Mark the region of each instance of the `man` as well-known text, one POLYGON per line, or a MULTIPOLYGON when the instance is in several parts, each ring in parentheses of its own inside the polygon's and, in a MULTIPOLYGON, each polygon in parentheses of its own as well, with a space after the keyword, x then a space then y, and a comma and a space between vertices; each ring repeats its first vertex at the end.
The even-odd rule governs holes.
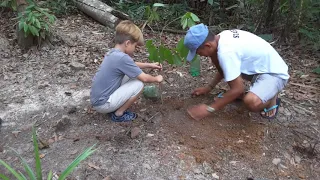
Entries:
POLYGON ((210 57, 212 62, 216 67, 218 71, 212 81, 208 86, 195 89, 193 95, 199 95, 208 94, 223 78, 228 84, 231 89, 218 98, 210 105, 201 104, 188 109, 189 115, 196 120, 200 120, 208 116, 213 112, 219 110, 239 97, 244 96, 243 101, 249 110, 255 112, 261 112, 261 116, 265 118, 272 119, 276 117, 280 103, 280 99, 277 94, 285 87, 289 78, 288 67, 284 61, 272 46, 267 42, 261 38, 251 33, 240 30, 226 30, 217 35, 214 34, 208 30, 208 27, 203 24, 198 24, 189 29, 185 37, 184 45, 190 50, 186 60, 191 61, 197 54, 201 56, 210 57), (244 87, 243 78, 247 80, 251 80, 252 84, 248 93, 244 95, 244 87))

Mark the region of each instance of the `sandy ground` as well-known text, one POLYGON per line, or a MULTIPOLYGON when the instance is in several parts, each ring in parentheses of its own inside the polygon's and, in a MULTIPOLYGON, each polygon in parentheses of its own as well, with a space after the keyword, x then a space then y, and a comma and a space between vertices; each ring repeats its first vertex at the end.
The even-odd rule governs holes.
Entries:
MULTIPOLYGON (((51 170, 58 174, 79 154, 86 148, 96 143, 97 151, 80 165, 70 177, 72 179, 110 179, 121 180, 130 179, 134 180, 181 179, 261 179, 320 179, 319 142, 319 76, 309 72, 320 63, 313 56, 294 52, 285 46, 279 46, 278 49, 290 66, 291 83, 280 95, 284 101, 276 120, 270 121, 263 119, 257 113, 249 113, 240 102, 233 103, 211 117, 199 122, 191 120, 186 114, 186 108, 201 102, 209 103, 219 91, 225 89, 225 83, 218 87, 209 97, 190 98, 191 90, 208 82, 216 70, 203 58, 201 76, 192 78, 188 72, 188 65, 180 67, 164 66, 166 81, 162 86, 162 100, 148 100, 143 97, 131 108, 141 116, 133 123, 119 124, 111 122, 109 116, 98 114, 90 109, 89 96, 91 80, 106 51, 111 48, 113 32, 81 14, 59 19, 55 29, 52 45, 43 45, 25 52, 18 48, 13 26, 14 22, 10 14, 1 15, 0 42, 0 116, 2 123, 0 134, 0 158, 23 171, 20 162, 10 148, 16 149, 30 164, 34 164, 31 130, 32 123, 36 126, 38 137, 50 146, 41 150, 43 169, 45 174, 51 170), (137 137, 131 138, 131 131, 138 128, 140 132, 137 137)), ((145 48, 140 48, 134 57, 139 61, 147 61, 145 48)), ((175 43, 180 37, 173 34, 165 34, 168 44, 175 43)), ((156 34, 148 32, 146 38, 157 38, 156 34)), ((0 173, 8 174, 7 170, 0 166, 0 173)))

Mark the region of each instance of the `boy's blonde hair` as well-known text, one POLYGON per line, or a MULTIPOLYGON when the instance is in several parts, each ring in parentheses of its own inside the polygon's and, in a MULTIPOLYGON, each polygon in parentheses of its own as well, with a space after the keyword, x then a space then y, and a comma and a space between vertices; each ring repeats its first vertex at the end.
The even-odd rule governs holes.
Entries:
POLYGON ((143 35, 139 27, 137 26, 132 22, 128 20, 124 20, 126 21, 122 21, 116 26, 115 31, 116 29, 115 42, 117 44, 121 44, 128 40, 131 40, 129 41, 139 44, 137 45, 142 45, 144 44, 144 40, 143 35))

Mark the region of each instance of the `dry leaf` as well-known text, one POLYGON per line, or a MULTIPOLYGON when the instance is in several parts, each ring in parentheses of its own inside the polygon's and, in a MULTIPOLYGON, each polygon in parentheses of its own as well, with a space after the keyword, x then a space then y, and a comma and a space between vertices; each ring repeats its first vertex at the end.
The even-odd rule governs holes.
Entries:
POLYGON ((92 163, 88 163, 88 166, 91 168, 93 168, 97 170, 101 170, 99 169, 101 168, 92 163))
POLYGON ((54 143, 56 141, 52 138, 51 137, 48 141, 48 143, 49 145, 54 143))
POLYGON ((17 138, 19 133, 22 131, 12 131, 12 134, 17 138))
POLYGON ((71 155, 77 154, 78 150, 74 150, 69 153, 71 155))
POLYGON ((56 143, 58 141, 58 137, 56 133, 54 133, 54 138, 56 143))
POLYGON ((47 141, 40 138, 39 139, 39 144, 38 142, 39 148, 40 149, 50 148, 49 147, 49 143, 47 141))

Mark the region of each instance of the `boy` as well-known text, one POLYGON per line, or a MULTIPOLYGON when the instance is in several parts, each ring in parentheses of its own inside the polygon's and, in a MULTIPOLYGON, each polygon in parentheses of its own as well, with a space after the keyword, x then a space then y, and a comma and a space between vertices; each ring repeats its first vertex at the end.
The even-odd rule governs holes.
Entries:
POLYGON ((210 32, 205 24, 199 24, 190 28, 186 34, 184 44, 189 50, 187 60, 190 61, 198 54, 202 56, 210 57, 212 62, 216 67, 218 71, 211 83, 206 87, 198 88, 194 90, 193 95, 199 95, 208 94, 223 78, 228 84, 231 89, 217 99, 209 106, 202 104, 188 109, 189 115, 196 120, 200 120, 208 116, 214 111, 219 110, 239 97, 243 96, 243 101, 249 110, 255 112, 261 111, 261 116, 265 118, 271 119, 276 117, 281 100, 277 98, 278 94, 285 86, 289 78, 288 67, 280 56, 270 44, 261 38, 251 33, 240 30, 226 30, 217 35, 210 32), (243 79, 251 80, 252 84, 248 93, 244 96, 244 86, 243 79))
POLYGON ((136 114, 127 110, 137 99, 143 90, 143 82, 162 82, 163 78, 161 75, 155 76, 155 77, 144 73, 141 69, 146 68, 157 69, 161 70, 162 68, 161 64, 155 63, 143 63, 137 62, 135 63, 131 57, 137 46, 143 45, 144 41, 141 30, 134 24, 130 21, 122 21, 116 26, 115 42, 116 46, 107 53, 100 67, 93 80, 91 91, 91 104, 96 111, 102 113, 110 113, 112 121, 117 122, 121 122, 130 121, 136 118, 136 114))

